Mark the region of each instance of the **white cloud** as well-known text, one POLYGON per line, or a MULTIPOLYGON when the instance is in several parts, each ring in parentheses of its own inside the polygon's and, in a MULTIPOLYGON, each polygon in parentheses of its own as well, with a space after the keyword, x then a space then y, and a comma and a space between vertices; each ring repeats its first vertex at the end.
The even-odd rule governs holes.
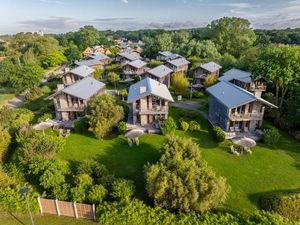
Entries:
POLYGON ((126 4, 130 3, 129 2, 128 0, 122 0, 120 1, 126 4))
POLYGON ((222 4, 222 5, 235 8, 238 9, 246 9, 254 7, 252 4, 248 3, 226 3, 222 4))

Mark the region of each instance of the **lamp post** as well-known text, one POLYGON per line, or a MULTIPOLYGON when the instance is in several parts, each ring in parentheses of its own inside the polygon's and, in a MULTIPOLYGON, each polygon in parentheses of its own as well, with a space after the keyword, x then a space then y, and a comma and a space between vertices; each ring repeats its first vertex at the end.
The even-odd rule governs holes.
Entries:
POLYGON ((31 224, 34 225, 33 216, 32 218, 32 213, 31 213, 27 197, 26 193, 27 194, 29 190, 29 189, 25 187, 23 188, 21 188, 18 193, 24 196, 25 198, 25 199, 27 206, 31 221, 31 224))

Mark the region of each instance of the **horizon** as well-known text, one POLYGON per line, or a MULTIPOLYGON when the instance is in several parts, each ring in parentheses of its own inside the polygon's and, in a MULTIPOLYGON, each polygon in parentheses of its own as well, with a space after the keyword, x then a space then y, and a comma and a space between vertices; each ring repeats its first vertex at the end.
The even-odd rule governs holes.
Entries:
POLYGON ((22 32, 33 32, 42 31, 45 33, 64 33, 74 31, 86 25, 91 25, 101 31, 112 30, 112 31, 121 30, 126 31, 148 29, 164 29, 169 30, 199 28, 207 26, 213 20, 225 17, 241 17, 249 20, 254 29, 277 29, 296 28, 300 27, 300 0, 291 0, 287 1, 281 0, 267 0, 263 1, 255 0, 234 0, 230 1, 218 0, 169 0, 161 1, 155 0, 151 1, 141 0, 88 0, 84 2, 77 0, 29 0, 25 1, 17 0, 0 0, 0 35, 11 34, 22 32))

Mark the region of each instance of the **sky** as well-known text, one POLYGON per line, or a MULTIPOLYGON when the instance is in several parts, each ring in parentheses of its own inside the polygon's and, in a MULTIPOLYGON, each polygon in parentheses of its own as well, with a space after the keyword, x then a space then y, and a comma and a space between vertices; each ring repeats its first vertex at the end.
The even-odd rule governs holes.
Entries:
POLYGON ((291 28, 300 27, 300 0, 0 0, 0 34, 11 34, 19 32, 30 32, 42 30, 45 33, 64 33, 70 31, 75 31, 85 25, 92 25, 101 30, 124 30, 151 29, 157 28, 172 29, 200 27, 206 26, 211 20, 220 18, 226 16, 236 16, 245 18, 250 20, 253 28, 263 28, 267 29, 280 28, 291 28))

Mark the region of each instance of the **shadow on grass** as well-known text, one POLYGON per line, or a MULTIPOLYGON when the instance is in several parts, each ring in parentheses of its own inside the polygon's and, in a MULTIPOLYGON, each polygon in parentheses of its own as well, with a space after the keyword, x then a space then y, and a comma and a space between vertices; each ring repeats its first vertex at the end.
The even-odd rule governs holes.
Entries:
POLYGON ((12 213, 10 211, 9 214, 10 215, 20 224, 25 225, 25 223, 24 223, 17 217, 12 213))

